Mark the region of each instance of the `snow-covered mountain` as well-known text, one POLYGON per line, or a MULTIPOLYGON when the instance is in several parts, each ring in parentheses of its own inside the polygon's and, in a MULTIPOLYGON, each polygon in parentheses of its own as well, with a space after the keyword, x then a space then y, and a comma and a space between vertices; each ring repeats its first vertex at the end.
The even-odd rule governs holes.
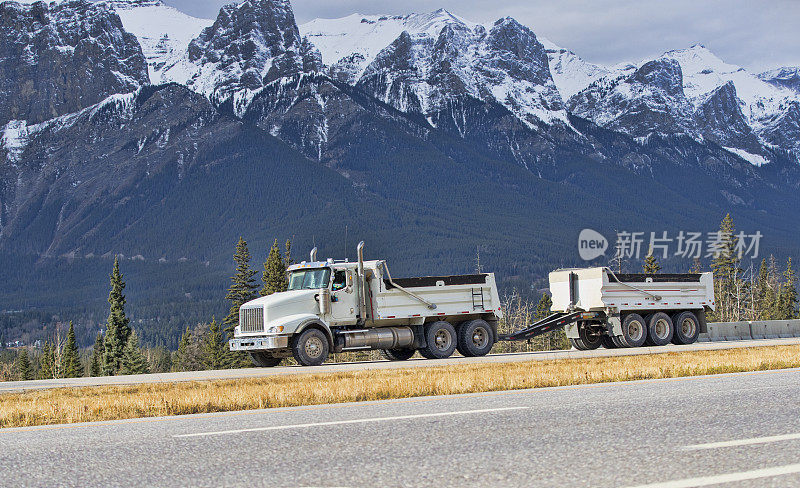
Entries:
POLYGON ((301 32, 321 53, 323 62, 332 77, 360 87, 372 95, 402 111, 420 113, 432 119, 431 115, 445 108, 449 102, 464 96, 499 103, 532 127, 537 124, 568 123, 563 102, 550 73, 547 53, 532 31, 509 17, 488 25, 475 24, 441 9, 430 13, 401 16, 365 16, 355 15, 333 20, 317 19, 301 26, 301 32))
POLYGON ((800 93, 800 67, 782 67, 771 70, 759 74, 759 78, 773 85, 790 89, 800 93))

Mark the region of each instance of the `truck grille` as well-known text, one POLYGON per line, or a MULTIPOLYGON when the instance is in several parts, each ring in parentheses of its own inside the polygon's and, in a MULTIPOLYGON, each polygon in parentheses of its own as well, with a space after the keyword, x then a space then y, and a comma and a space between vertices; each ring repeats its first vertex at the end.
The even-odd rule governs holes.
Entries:
POLYGON ((263 308, 252 308, 248 309, 240 309, 240 332, 246 333, 259 332, 264 332, 264 321, 263 308))

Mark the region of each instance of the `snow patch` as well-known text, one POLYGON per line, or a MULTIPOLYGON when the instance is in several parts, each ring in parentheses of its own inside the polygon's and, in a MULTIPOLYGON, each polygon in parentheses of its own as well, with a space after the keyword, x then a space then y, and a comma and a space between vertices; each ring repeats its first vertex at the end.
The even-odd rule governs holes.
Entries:
POLYGON ((753 165, 759 167, 769 163, 767 159, 762 156, 757 154, 753 154, 741 149, 730 147, 724 147, 724 149, 730 152, 747 161, 753 165))
POLYGON ((29 141, 29 129, 25 121, 12 120, 5 125, 2 132, 2 136, 0 139, 0 149, 6 150, 7 156, 7 160, 13 164, 19 163, 22 154, 27 146, 29 141))

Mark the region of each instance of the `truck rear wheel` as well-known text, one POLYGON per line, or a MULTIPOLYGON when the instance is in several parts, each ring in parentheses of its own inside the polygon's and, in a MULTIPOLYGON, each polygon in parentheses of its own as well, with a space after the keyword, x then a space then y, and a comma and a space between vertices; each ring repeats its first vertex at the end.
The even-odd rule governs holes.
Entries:
POLYGON ((381 355, 386 359, 392 361, 404 361, 409 359, 413 356, 416 351, 413 349, 381 349, 381 355))
POLYGON ((676 313, 672 318, 674 331, 672 342, 676 344, 683 345, 691 344, 697 341, 700 332, 699 322, 695 314, 689 311, 676 313))
POLYGON ((627 347, 641 347, 645 342, 648 336, 646 322, 639 314, 628 314, 624 319, 622 325, 622 330, 623 334, 620 337, 620 341, 627 347))
POLYGON ((294 338, 292 348, 293 355, 297 362, 304 366, 315 366, 320 365, 327 359, 329 351, 328 339, 324 333, 318 329, 307 329, 294 338))
POLYGON ((255 366, 262 367, 274 367, 280 364, 283 358, 277 358, 270 355, 269 353, 261 351, 254 352, 249 352, 251 360, 255 366))
POLYGON ((648 344, 656 346, 662 346, 671 342, 674 334, 674 328, 672 320, 666 313, 658 312, 649 316, 647 322, 648 324, 647 339, 648 344))
POLYGON ((604 348, 609 349, 615 349, 619 347, 620 347, 616 341, 615 342, 613 337, 607 335, 603 335, 602 338, 602 344, 604 348))
POLYGON ((484 356, 489 353, 494 344, 492 329, 486 321, 481 319, 466 321, 458 327, 457 334, 457 349, 464 357, 473 357, 484 356))
POLYGON ((438 321, 427 326, 425 332, 426 347, 420 349, 420 354, 424 357, 430 359, 441 359, 450 357, 456 348, 457 338, 456 332, 454 328, 450 323, 443 321, 438 321))

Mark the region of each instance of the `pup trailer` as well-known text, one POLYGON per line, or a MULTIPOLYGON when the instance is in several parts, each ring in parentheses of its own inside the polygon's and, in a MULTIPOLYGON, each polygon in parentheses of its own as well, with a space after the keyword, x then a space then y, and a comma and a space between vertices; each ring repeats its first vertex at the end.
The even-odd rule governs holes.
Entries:
POLYGON ((416 352, 428 359, 447 358, 457 351, 464 356, 482 356, 488 354, 497 341, 526 340, 562 327, 575 348, 585 350, 604 346, 608 348, 692 343, 705 328, 705 311, 714 308, 712 274, 651 275, 615 274, 607 268, 559 270, 550 274, 550 287, 553 298, 552 315, 512 334, 498 334, 498 324, 503 317, 494 273, 393 279, 386 262, 380 260, 364 261, 364 242, 358 244, 358 262, 326 260, 317 262, 316 249, 311 252, 310 260, 289 267, 289 290, 250 301, 240 306, 240 321, 229 344, 232 351, 247 351, 257 366, 266 367, 277 366, 284 358, 293 357, 302 365, 320 365, 333 353, 378 349, 387 360, 407 360, 416 352))

